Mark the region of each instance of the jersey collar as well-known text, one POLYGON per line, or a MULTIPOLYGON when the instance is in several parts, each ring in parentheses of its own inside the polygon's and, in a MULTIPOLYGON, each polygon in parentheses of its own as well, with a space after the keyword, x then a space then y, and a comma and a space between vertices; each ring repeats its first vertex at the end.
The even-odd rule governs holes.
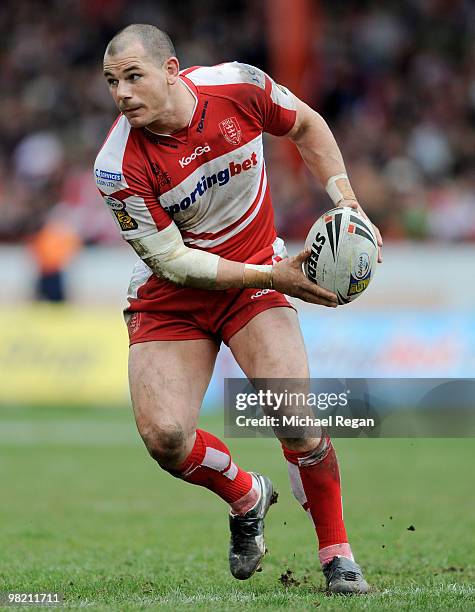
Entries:
POLYGON ((199 99, 198 91, 194 83, 184 75, 180 74, 179 77, 183 83, 193 96, 195 100, 195 102, 188 125, 173 134, 165 134, 153 132, 145 127, 145 133, 152 141, 158 142, 162 139, 174 139, 185 143, 188 139, 188 132, 196 118, 199 99))

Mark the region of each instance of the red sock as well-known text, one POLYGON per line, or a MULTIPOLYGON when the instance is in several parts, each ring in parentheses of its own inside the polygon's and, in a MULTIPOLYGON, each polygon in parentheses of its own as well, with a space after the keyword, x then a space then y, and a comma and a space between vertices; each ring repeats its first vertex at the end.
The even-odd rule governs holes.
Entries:
POLYGON ((312 520, 317 533, 319 544, 319 556, 322 566, 337 555, 353 559, 343 520, 340 477, 337 459, 330 438, 325 436, 315 450, 302 452, 283 448, 284 455, 287 460, 291 487, 294 495, 312 520))
POLYGON ((229 450, 225 444, 211 433, 198 429, 194 446, 191 452, 182 465, 172 473, 188 482, 205 487, 217 494, 231 506, 231 510, 236 514, 243 514, 253 507, 258 500, 260 493, 251 473, 245 471, 238 467, 232 460, 229 450))

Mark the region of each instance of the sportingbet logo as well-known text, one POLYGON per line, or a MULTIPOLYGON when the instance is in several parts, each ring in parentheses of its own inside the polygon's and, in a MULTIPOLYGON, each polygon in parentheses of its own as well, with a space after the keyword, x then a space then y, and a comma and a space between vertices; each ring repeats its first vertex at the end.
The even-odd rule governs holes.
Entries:
POLYGON ((192 192, 178 203, 171 205, 163 209, 173 215, 187 209, 188 207, 196 202, 198 198, 202 197, 208 189, 216 185, 221 187, 227 184, 231 178, 249 170, 258 164, 257 156, 254 151, 249 158, 244 160, 240 163, 231 161, 227 167, 211 175, 202 177, 192 192))
POLYGON ((180 166, 183 168, 186 166, 198 157, 204 154, 205 153, 212 151, 210 147, 206 142, 204 147, 198 146, 190 156, 181 158, 179 161, 180 166))

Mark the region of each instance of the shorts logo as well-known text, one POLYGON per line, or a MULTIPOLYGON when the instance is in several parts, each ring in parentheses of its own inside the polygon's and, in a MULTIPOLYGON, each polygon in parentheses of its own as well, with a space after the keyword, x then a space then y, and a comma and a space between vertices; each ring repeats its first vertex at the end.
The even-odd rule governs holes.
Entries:
POLYGON ((271 289, 263 289, 258 291, 250 297, 252 298, 250 299, 256 299, 263 296, 264 295, 275 292, 275 290, 271 289))
POLYGON ((241 139, 241 129, 237 120, 235 117, 229 117, 219 123, 219 127, 224 138, 231 144, 236 146, 240 143, 241 139))
POLYGON ((134 230, 138 228, 137 222, 130 216, 126 209, 125 203, 117 199, 110 196, 104 197, 105 203, 111 208, 122 230, 123 231, 127 231, 134 230))
POLYGON ((190 156, 186 157, 182 157, 179 161, 180 166, 183 168, 186 166, 198 157, 202 155, 211 151, 210 147, 206 142, 204 147, 199 146, 195 148, 194 152, 190 156))
POLYGON ((138 331, 141 321, 141 312, 135 312, 132 314, 128 313, 126 316, 128 320, 127 321, 127 325, 129 333, 129 336, 132 340, 132 336, 138 331))

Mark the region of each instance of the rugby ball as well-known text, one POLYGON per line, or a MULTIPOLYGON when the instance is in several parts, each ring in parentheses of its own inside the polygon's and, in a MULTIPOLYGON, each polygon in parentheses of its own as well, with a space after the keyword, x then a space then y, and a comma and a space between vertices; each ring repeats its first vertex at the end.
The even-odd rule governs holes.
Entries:
POLYGON ((377 240, 371 223, 352 208, 348 207, 339 207, 330 210, 322 215, 314 224, 310 230, 306 239, 305 247, 311 249, 311 254, 304 264, 304 272, 309 280, 336 294, 340 305, 349 303, 359 297, 367 288, 376 270, 378 254, 377 240))

